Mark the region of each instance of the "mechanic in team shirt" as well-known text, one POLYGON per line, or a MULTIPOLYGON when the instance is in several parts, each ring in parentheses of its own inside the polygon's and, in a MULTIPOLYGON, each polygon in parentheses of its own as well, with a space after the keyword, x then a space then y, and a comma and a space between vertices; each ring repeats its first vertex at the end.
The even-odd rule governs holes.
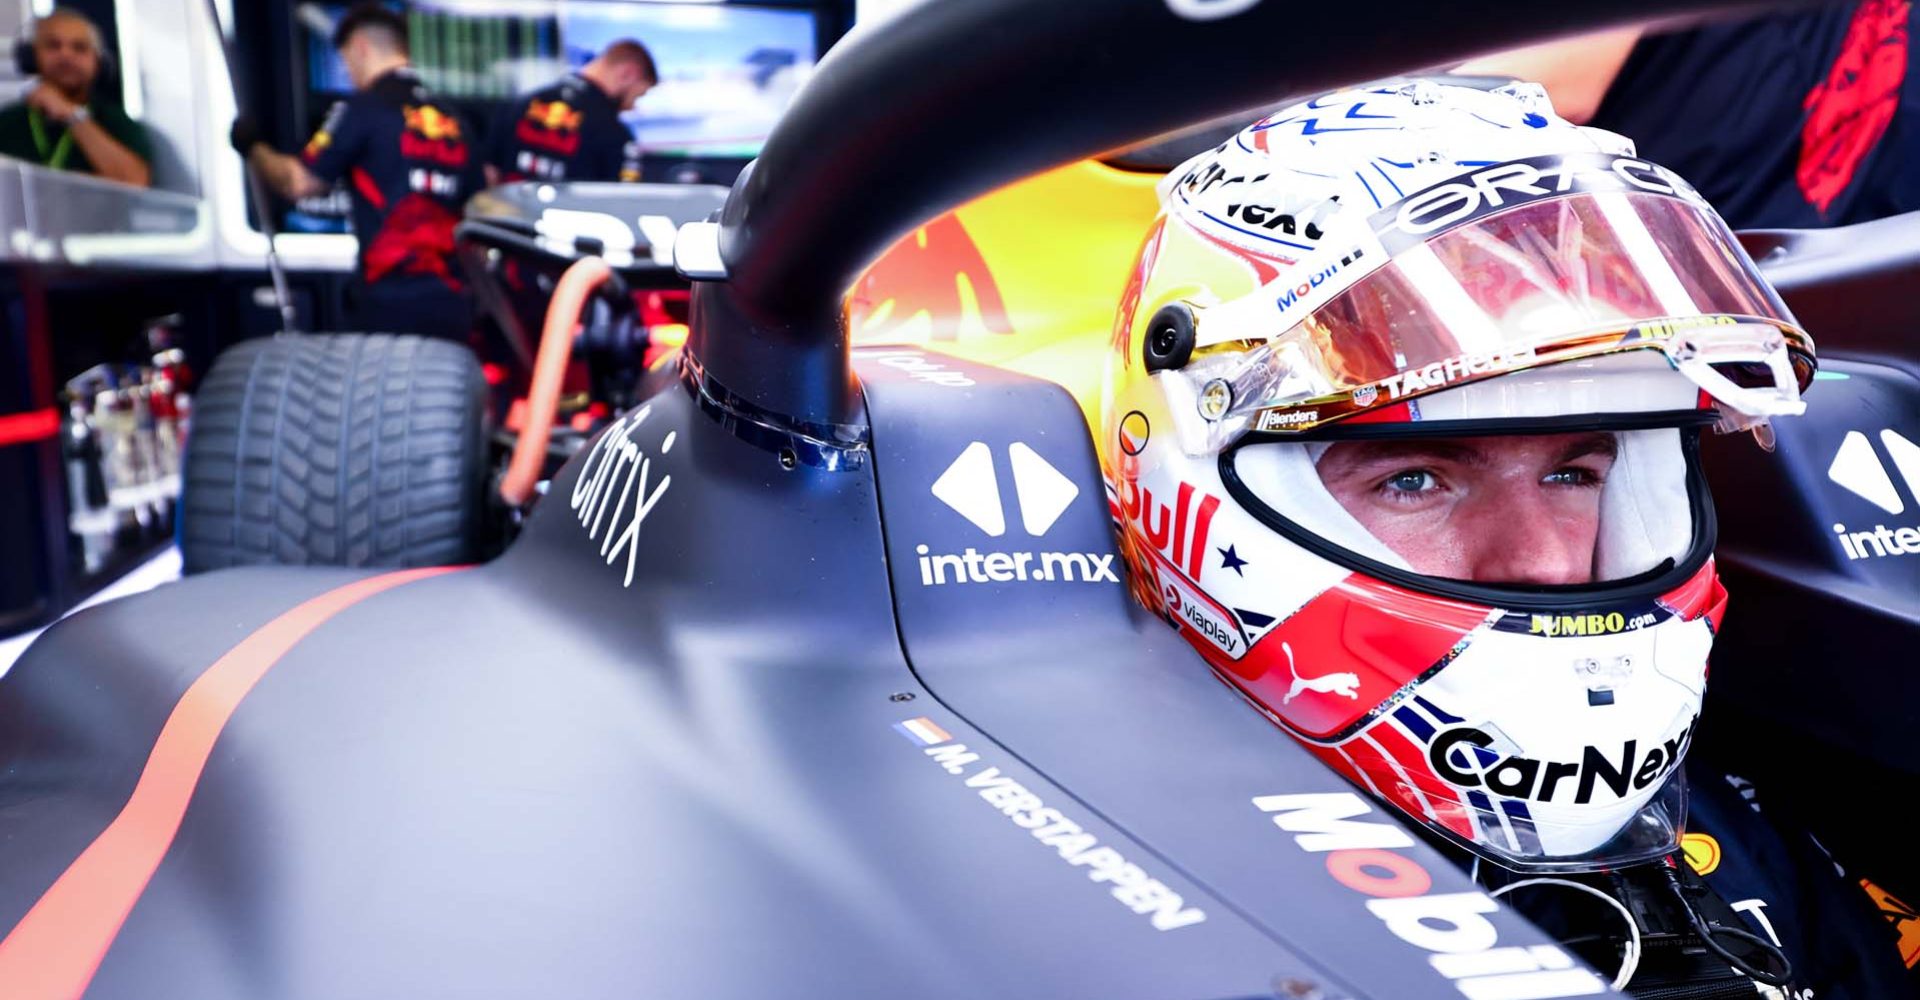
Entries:
POLYGON ((456 262, 453 233, 465 200, 480 187, 480 162, 462 118, 428 92, 410 64, 406 20, 382 6, 370 3, 354 6, 340 22, 333 37, 357 93, 332 108, 299 157, 277 152, 261 141, 257 125, 243 117, 233 124, 231 142, 278 193, 290 199, 319 195, 344 178, 351 194, 353 228, 360 241, 358 272, 348 302, 353 328, 370 331, 416 333, 466 341, 472 328, 472 306, 456 262))
POLYGON ((1920 76, 1910 71, 1908 48, 1915 15, 1911 2, 1855 0, 1846 4, 1791 6, 1731 20, 1673 27, 1627 27, 1494 55, 1464 65, 1461 72, 1507 74, 1544 83, 1563 117, 1625 134, 1636 142, 1641 153, 1691 178, 1734 228, 1808 228, 1849 224, 1920 209, 1920 124, 1913 109, 1920 103, 1920 76))
POLYGON ((578 71, 509 105, 492 129, 491 152, 486 168, 488 184, 530 180, 551 181, 640 181, 639 145, 619 117, 659 82, 657 68, 649 51, 637 40, 625 39, 614 42, 578 71))
MULTIPOLYGON (((1172 172, 1117 318, 1100 444, 1133 593, 1275 723, 1457 860, 1485 887, 1634 995, 1672 1000, 1744 996, 1863 1000, 1914 996, 1920 929, 1894 895, 1841 866, 1707 738, 1696 751, 1710 650, 1725 607, 1697 442, 1702 433, 1756 431, 1800 413, 1813 370, 1812 343, 1696 190, 1613 135, 1568 124, 1531 83, 1488 91, 1416 81, 1329 94, 1273 114, 1172 172)), ((1329 876, 1360 894, 1405 896, 1385 865, 1338 871, 1329 854, 1329 876)), ((1552 968, 1527 956, 1512 971, 1552 968)))

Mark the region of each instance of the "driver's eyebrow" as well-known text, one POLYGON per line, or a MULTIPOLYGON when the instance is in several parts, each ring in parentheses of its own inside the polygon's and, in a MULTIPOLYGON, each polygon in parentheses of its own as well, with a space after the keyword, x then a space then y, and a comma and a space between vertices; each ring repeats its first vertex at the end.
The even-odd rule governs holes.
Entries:
POLYGON ((1487 455, 1482 448, 1447 440, 1405 440, 1356 443, 1347 453, 1346 464, 1353 465, 1428 459, 1477 466, 1487 464, 1487 455))
POLYGON ((1592 433, 1571 442, 1558 458, 1555 464, 1560 464, 1591 455, 1601 455, 1611 460, 1618 456, 1618 443, 1614 435, 1602 433, 1592 433))

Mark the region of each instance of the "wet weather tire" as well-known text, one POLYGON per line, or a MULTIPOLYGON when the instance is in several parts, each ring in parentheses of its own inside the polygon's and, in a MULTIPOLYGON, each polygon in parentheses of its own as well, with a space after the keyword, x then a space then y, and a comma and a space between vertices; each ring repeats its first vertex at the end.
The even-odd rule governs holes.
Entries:
POLYGON ((474 356, 460 344, 408 335, 312 334, 245 341, 220 355, 196 397, 186 458, 180 539, 187 573, 240 565, 427 566, 472 561, 479 556, 485 519, 484 379, 474 356))

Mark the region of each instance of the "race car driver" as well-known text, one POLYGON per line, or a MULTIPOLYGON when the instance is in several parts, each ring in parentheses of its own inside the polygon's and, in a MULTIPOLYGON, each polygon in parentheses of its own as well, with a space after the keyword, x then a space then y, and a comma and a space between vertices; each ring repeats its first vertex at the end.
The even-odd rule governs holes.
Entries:
POLYGON ((1707 655, 1727 599, 1713 564, 1714 520, 1696 455, 1701 433, 1749 431, 1766 441, 1772 419, 1796 416, 1814 368, 1813 344, 1696 190, 1612 134, 1565 123, 1533 84, 1486 92, 1421 81, 1323 96, 1272 115, 1172 172, 1121 309, 1103 401, 1102 449, 1135 596, 1169 622, 1252 704, 1358 786, 1406 815, 1500 895, 1639 996, 1910 996, 1891 927, 1803 831, 1776 829, 1750 786, 1690 751, 1704 698, 1707 655), (1206 531, 1168 531, 1195 510, 1206 531))
POLYGON ((426 334, 465 341, 472 327, 471 304, 457 269, 453 233, 463 203, 480 186, 480 165, 462 118, 428 92, 410 65, 406 20, 377 3, 354 6, 337 25, 334 38, 357 94, 335 105, 299 157, 279 153, 261 141, 258 127, 244 116, 234 123, 230 141, 277 192, 290 200, 322 194, 343 177, 350 182, 353 227, 360 240, 357 280, 347 294, 352 326, 361 330, 426 334))
POLYGON ((650 52, 639 41, 624 39, 612 43, 577 72, 509 104, 491 132, 492 151, 486 165, 488 184, 527 180, 634 182, 641 180, 639 147, 634 135, 620 119, 658 82, 658 71, 650 52))

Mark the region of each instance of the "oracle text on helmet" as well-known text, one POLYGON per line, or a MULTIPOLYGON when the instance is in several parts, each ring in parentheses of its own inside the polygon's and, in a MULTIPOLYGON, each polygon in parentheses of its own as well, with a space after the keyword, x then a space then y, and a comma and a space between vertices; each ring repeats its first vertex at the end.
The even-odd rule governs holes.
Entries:
POLYGON ((1691 194, 1674 175, 1647 161, 1623 156, 1568 156, 1537 158, 1488 166, 1410 196, 1393 209, 1390 228, 1415 236, 1424 236, 1488 213, 1535 200, 1585 190, 1634 190, 1685 198, 1691 194))

